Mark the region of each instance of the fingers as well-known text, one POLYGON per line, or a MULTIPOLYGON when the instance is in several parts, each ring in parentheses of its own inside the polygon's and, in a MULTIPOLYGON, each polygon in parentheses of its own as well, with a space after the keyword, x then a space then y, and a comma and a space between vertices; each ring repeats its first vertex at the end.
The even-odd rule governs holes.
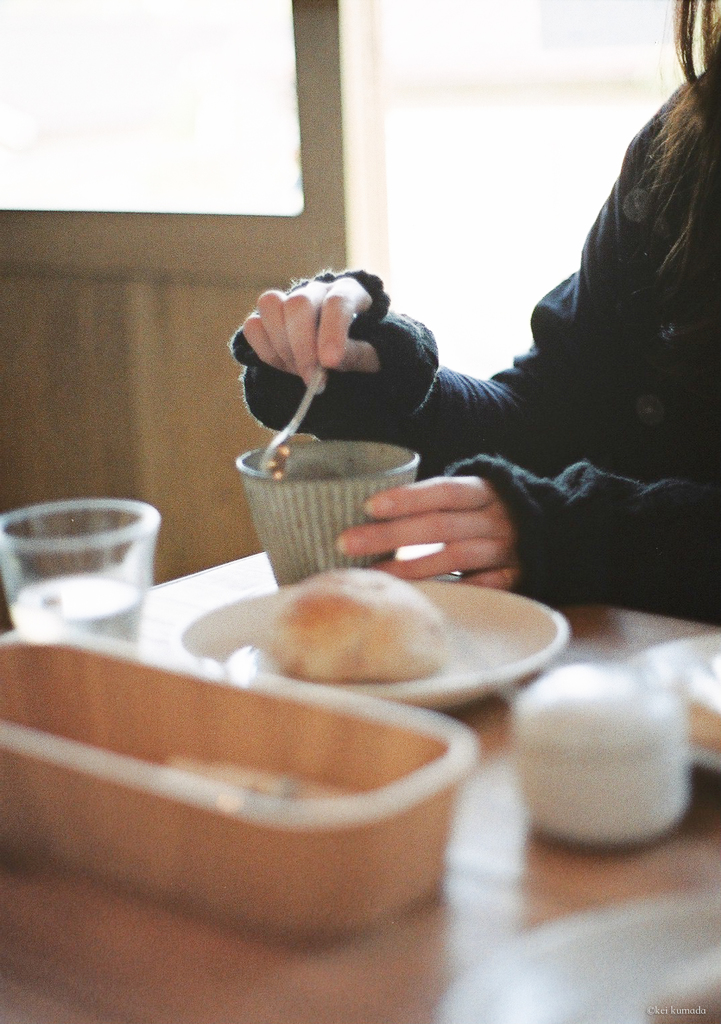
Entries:
POLYGON ((289 349, 292 355, 292 364, 295 368, 295 372, 308 383, 314 369, 320 361, 320 353, 318 347, 318 338, 323 306, 328 294, 328 286, 320 282, 312 281, 302 288, 288 295, 281 294, 281 304, 280 311, 283 323, 279 333, 282 342, 283 335, 287 338, 289 349))
POLYGON ((363 548, 370 546, 380 551, 413 544, 447 543, 479 536, 507 538, 510 542, 515 540, 515 530, 506 509, 493 488, 486 480, 475 476, 447 478, 435 478, 378 493, 366 502, 366 510, 376 521, 350 530, 343 535, 345 544, 353 548, 353 553, 368 553, 363 548))
POLYGON ((270 338, 259 314, 255 313, 249 316, 244 323, 242 329, 246 339, 261 360, 277 369, 288 372, 295 372, 282 358, 270 338))
POLYGON ((352 371, 370 373, 377 372, 380 368, 380 363, 376 349, 370 343, 360 340, 348 340, 345 356, 335 368, 340 371, 352 371))
POLYGON ((371 497, 366 503, 366 511, 376 519, 389 519, 398 517, 422 514, 427 512, 454 511, 483 508, 497 499, 496 493, 488 482, 476 476, 466 477, 438 477, 383 491, 371 497))
POLYGON ((259 297, 257 307, 261 325, 276 357, 282 364, 284 368, 291 368, 291 372, 295 372, 296 363, 285 326, 284 303, 284 295, 279 291, 267 291, 259 297))
MULTIPOLYGON (((464 584, 510 591, 516 590, 520 583, 521 572, 518 566, 463 573, 459 578, 464 584)), ((391 561, 377 564, 373 567, 382 569, 392 575, 410 582, 415 582, 440 576, 447 575, 447 570, 435 570, 428 566, 421 571, 421 567, 414 567, 414 559, 406 562, 398 561, 391 561)))
POLYGON ((500 517, 485 515, 482 510, 466 511, 439 511, 367 524, 345 531, 342 537, 342 546, 345 553, 352 555, 363 555, 392 550, 410 545, 449 544, 475 538, 497 541, 503 537, 505 524, 500 517))
POLYGON ((370 307, 372 298, 354 278, 340 278, 332 283, 312 281, 288 295, 275 289, 263 293, 258 300, 257 312, 248 317, 243 325, 243 331, 248 342, 262 360, 272 366, 300 376, 307 382, 317 364, 331 369, 373 372, 379 369, 379 361, 374 348, 367 342, 348 339, 349 328, 356 316, 370 307))
POLYGON ((517 583, 520 573, 514 550, 493 541, 479 541, 478 540, 445 545, 441 550, 420 557, 384 562, 381 567, 395 576, 409 580, 420 580, 451 573, 462 573, 464 582, 476 582, 485 586, 501 586, 505 589, 517 583))
POLYGON ((514 590, 518 588, 520 582, 521 572, 519 566, 509 566, 500 569, 464 574, 463 582, 490 588, 508 590, 514 590))
POLYGON ((331 284, 323 301, 318 333, 318 354, 322 365, 331 368, 341 368, 341 364, 347 359, 349 328, 356 316, 370 307, 371 301, 370 295, 352 278, 342 278, 331 284))
POLYGON ((380 554, 403 547, 432 544, 441 545, 440 549, 418 557, 384 563, 383 568, 402 579, 421 579, 452 572, 463 572, 465 580, 481 585, 508 588, 516 586, 521 575, 517 553, 517 531, 506 506, 489 483, 477 477, 437 478, 383 492, 368 502, 367 507, 375 514, 381 514, 386 517, 346 531, 337 539, 340 550, 351 556, 380 554))

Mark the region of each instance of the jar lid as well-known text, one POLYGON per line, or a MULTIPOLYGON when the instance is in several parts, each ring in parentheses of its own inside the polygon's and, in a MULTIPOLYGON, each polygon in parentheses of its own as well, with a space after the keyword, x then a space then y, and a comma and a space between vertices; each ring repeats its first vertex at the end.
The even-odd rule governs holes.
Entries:
POLYGON ((684 705, 679 694, 624 666, 600 666, 577 664, 562 667, 547 674, 518 695, 514 707, 514 728, 516 739, 528 744, 557 748, 576 747, 614 749, 657 745, 661 743, 684 743, 686 736, 686 715, 684 705))

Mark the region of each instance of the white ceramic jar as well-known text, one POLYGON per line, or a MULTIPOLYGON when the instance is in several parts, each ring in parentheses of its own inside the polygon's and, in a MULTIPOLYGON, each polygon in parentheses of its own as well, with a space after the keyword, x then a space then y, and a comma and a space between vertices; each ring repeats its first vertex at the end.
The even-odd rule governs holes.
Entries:
POLYGON ((655 684, 630 669, 598 667, 580 664, 561 667, 532 684, 515 699, 513 719, 513 742, 519 784, 534 827, 556 838, 580 844, 607 846, 643 843, 661 835, 679 821, 688 805, 690 789, 690 762, 685 704, 678 692, 655 684))

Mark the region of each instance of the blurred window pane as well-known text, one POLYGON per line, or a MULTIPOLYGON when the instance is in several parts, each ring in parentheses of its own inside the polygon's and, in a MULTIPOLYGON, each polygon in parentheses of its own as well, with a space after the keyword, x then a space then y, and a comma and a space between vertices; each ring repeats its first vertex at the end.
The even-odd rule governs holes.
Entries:
POLYGON ((577 269, 584 239, 616 179, 627 144, 678 84, 671 39, 670 0, 381 0, 387 101, 386 132, 389 238, 394 308, 424 321, 436 334, 444 364, 482 378, 502 369, 531 344, 530 317, 534 305, 546 292, 577 269))
POLYGON ((291 0, 0 0, 0 209, 15 209, 297 215, 303 207, 291 0))

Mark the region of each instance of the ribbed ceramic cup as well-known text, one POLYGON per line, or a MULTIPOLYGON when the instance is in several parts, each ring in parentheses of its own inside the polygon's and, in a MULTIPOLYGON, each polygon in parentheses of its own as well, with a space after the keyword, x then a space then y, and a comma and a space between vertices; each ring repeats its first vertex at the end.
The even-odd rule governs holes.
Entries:
POLYGON ((378 556, 354 558, 343 555, 336 550, 336 539, 344 529, 369 521, 363 507, 367 498, 380 491, 412 482, 416 477, 419 455, 409 449, 382 443, 357 441, 306 441, 299 439, 292 442, 284 476, 280 481, 258 469, 263 449, 247 452, 236 460, 255 527, 279 585, 293 583, 313 574, 337 567, 368 566, 379 560, 378 556))

